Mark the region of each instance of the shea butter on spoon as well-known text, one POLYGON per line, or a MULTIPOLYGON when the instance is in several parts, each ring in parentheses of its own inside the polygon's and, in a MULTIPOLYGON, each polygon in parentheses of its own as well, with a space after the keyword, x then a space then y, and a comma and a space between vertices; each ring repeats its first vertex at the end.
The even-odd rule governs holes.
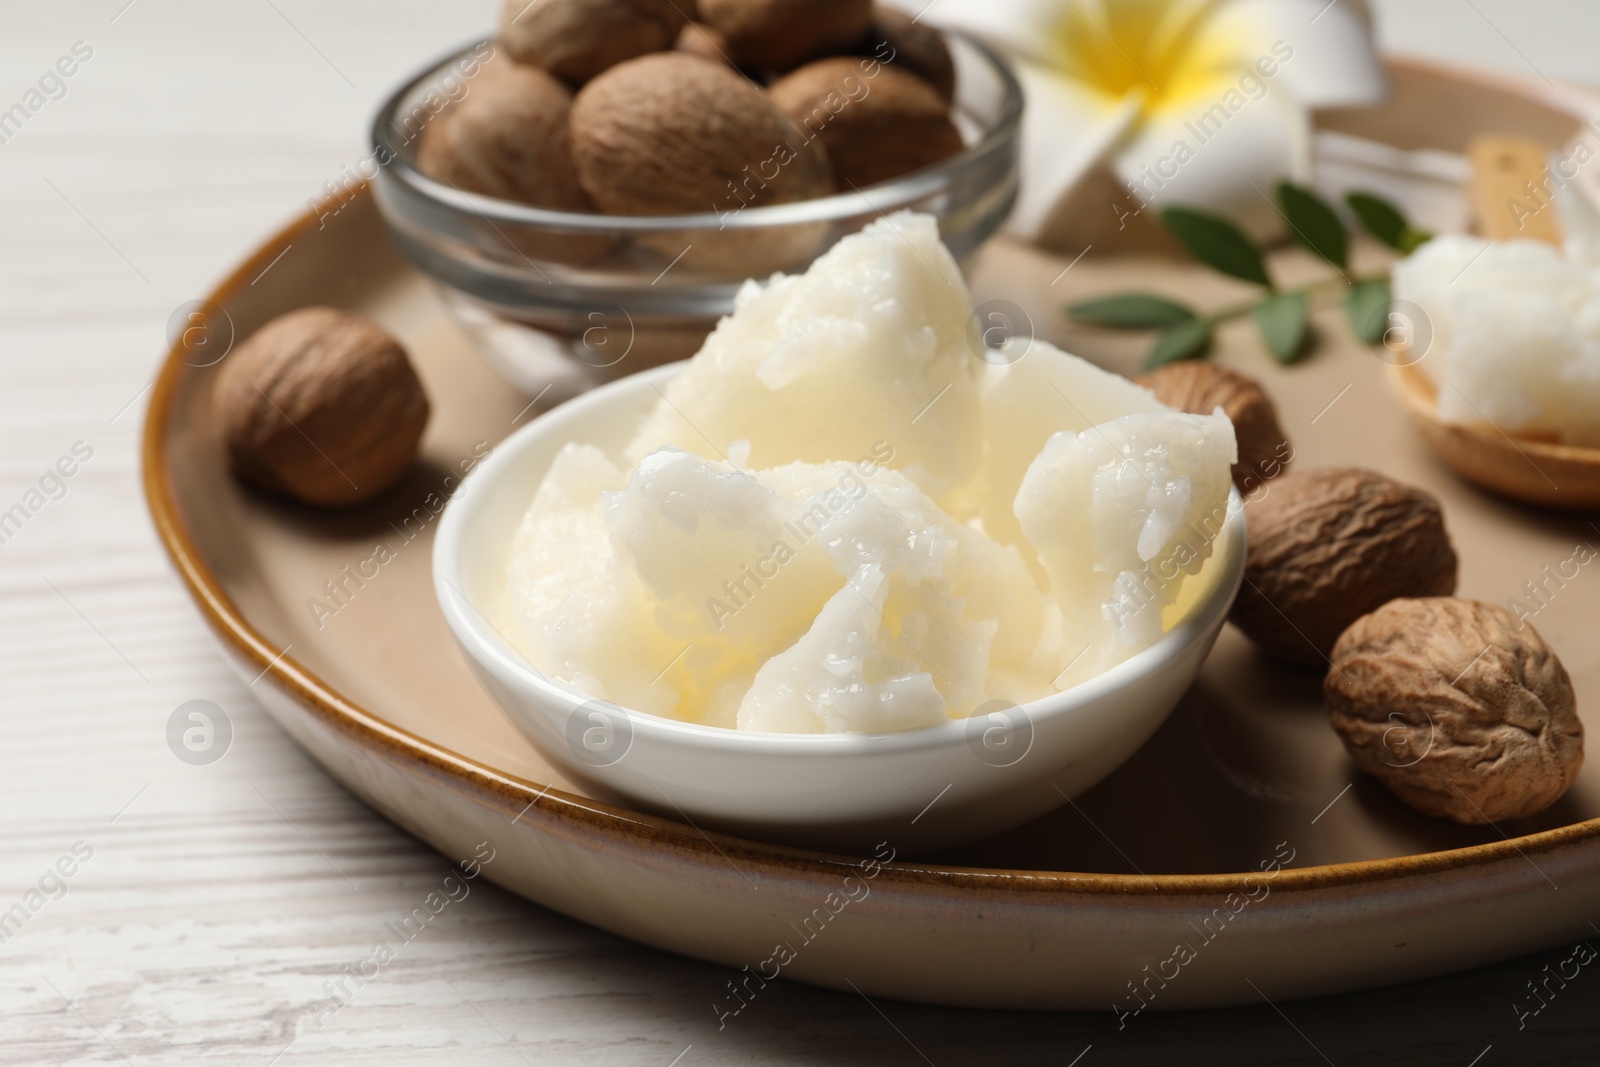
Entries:
POLYGON ((1173 413, 1144 389, 1036 340, 1008 365, 992 366, 972 344, 972 300, 930 217, 900 213, 842 240, 803 275, 746 283, 731 314, 665 388, 622 455, 571 444, 557 455, 513 538, 496 625, 538 670, 597 699, 680 720, 768 733, 885 733, 965 718, 994 701, 1023 703, 1089 679, 1158 641, 1181 613, 1186 584, 1203 567, 1228 516, 1235 435, 1226 416, 1173 413))
POLYGON ((1508 495, 1545 506, 1600 508, 1600 215, 1573 183, 1564 184, 1536 208, 1528 205, 1524 181, 1545 183, 1543 153, 1518 143, 1491 141, 1474 146, 1475 196, 1483 236, 1440 235, 1392 268, 1393 292, 1413 338, 1395 377, 1401 395, 1434 450, 1464 477, 1508 495), (1519 181, 1515 167, 1530 171, 1519 181))

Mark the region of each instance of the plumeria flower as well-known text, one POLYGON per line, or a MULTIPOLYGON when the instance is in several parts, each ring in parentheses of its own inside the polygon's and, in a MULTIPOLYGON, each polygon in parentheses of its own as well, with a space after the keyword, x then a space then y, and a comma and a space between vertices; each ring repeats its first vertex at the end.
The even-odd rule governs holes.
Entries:
POLYGON ((1010 227, 1025 238, 1038 238, 1063 214, 1083 210, 1118 211, 1112 204, 1074 202, 1072 194, 1103 166, 1130 191, 1137 207, 1180 203, 1217 210, 1258 233, 1281 226, 1269 199, 1273 182, 1286 177, 1305 183, 1311 176, 1311 110, 1378 103, 1387 92, 1383 65, 1375 50, 1369 14, 1362 0, 933 0, 920 17, 927 23, 968 32, 1013 58, 1027 98, 1022 130, 1020 194, 1010 227))

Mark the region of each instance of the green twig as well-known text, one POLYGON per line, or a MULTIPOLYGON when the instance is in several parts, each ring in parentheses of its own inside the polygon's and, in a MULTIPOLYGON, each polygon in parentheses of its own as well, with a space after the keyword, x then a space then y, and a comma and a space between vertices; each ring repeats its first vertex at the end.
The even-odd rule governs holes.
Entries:
MULTIPOLYGON (((1387 279, 1387 274, 1379 274, 1364 278, 1353 278, 1347 283, 1343 277, 1331 277, 1294 289, 1277 290, 1276 295, 1286 295, 1302 293, 1309 297, 1320 292, 1340 287, 1349 289, 1367 282, 1387 279)), ((1206 323, 1214 325, 1250 314, 1264 302, 1260 299, 1234 305, 1201 317, 1206 323)))

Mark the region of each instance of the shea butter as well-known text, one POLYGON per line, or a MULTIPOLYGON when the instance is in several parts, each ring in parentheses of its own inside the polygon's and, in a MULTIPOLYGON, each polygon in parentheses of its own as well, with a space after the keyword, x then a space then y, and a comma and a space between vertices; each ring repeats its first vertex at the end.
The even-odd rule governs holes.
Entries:
POLYGON ((1526 239, 1499 241, 1464 235, 1439 235, 1392 269, 1397 309, 1390 322, 1415 365, 1436 387, 1439 418, 1452 423, 1491 423, 1503 432, 1587 447, 1600 447, 1600 219, 1574 187, 1559 190, 1558 201, 1567 238, 1564 248, 1526 239))
POLYGON ((930 217, 900 213, 842 240, 803 275, 746 283, 729 315, 670 384, 619 455, 578 443, 561 450, 534 496, 508 556, 497 624, 529 662, 552 678, 630 709, 721 727, 782 733, 895 732, 968 716, 991 700, 1026 702, 1093 677, 1152 644, 1171 626, 1227 520, 1235 442, 1227 417, 1170 412, 1140 387, 1036 340, 991 363, 975 347, 972 300, 930 217))

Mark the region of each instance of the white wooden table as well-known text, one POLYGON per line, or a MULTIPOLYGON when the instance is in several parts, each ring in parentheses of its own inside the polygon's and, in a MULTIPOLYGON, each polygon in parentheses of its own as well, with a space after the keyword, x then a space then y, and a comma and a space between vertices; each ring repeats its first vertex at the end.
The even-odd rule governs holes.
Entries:
MULTIPOLYGON (((1512 1004, 1565 953, 1550 952, 1448 979, 1341 998, 1182 1016, 1146 1016, 1120 1034, 1112 1015, 1027 1015, 928 1009, 783 985, 720 1032, 710 1005, 722 992, 723 971, 621 942, 477 882, 371 982, 341 976, 445 875, 448 864, 349 797, 291 744, 223 665, 156 545, 137 487, 137 442, 147 383, 160 354, 168 316, 360 156, 370 110, 395 78, 490 25, 497 3, 408 0, 0 0, 0 110, 11 106, 80 41, 72 75, 0 149, 0 512, 19 502, 40 504, 0 550, 0 1063, 682 1064, 1237 1063, 1591 1063, 1600 1037, 1600 974, 1584 973, 1519 1030, 1512 1004), (165 742, 168 716, 191 698, 224 707, 236 731, 227 758, 209 767, 180 763, 165 742), (77 444, 80 458, 70 479, 45 476, 77 444)), ((1593 79, 1600 6, 1550 0, 1393 0, 1377 3, 1389 45, 1537 77, 1593 79)))

